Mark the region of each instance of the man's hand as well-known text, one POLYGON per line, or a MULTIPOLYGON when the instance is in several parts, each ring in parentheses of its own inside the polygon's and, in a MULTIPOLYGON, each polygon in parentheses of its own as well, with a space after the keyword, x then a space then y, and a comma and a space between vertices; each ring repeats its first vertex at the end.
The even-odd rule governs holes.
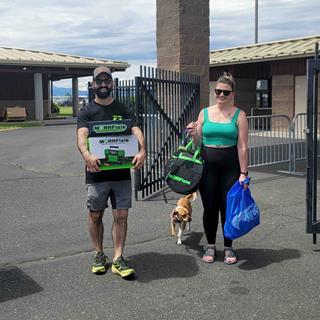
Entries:
POLYGON ((141 168, 143 166, 145 158, 146 158, 146 152, 144 150, 140 150, 140 152, 136 154, 132 161, 132 164, 134 164, 134 169, 137 170, 141 168))
POLYGON ((94 155, 90 154, 89 154, 84 157, 84 158, 87 168, 88 171, 94 173, 99 172, 101 171, 99 167, 100 163, 101 164, 99 159, 94 155))

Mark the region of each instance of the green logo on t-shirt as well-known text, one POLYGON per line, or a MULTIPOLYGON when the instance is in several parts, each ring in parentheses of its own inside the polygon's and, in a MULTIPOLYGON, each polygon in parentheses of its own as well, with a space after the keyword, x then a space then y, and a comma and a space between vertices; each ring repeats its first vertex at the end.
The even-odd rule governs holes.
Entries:
POLYGON ((113 115, 112 117, 114 118, 111 120, 122 120, 123 118, 123 116, 119 115, 113 115))
POLYGON ((97 133, 118 133, 126 131, 127 127, 127 125, 123 124, 108 124, 104 125, 94 125, 93 127, 93 131, 97 133))

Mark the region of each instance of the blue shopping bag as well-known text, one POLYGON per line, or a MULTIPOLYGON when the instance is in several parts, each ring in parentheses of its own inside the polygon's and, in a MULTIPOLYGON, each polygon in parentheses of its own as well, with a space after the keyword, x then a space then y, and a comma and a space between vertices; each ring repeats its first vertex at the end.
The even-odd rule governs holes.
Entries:
MULTIPOLYGON (((224 236, 232 240, 233 240, 244 235, 254 228, 260 224, 260 211, 254 200, 251 195, 249 188, 245 189, 237 180, 233 186, 232 186, 227 195, 226 220, 224 227, 224 236)), ((246 177, 248 178, 243 182, 249 184, 251 178, 246 177)))

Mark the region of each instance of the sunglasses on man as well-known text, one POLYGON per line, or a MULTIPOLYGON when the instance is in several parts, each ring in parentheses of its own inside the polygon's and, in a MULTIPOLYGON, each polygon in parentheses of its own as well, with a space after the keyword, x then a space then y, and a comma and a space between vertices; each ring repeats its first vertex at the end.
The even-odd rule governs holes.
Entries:
POLYGON ((102 83, 105 83, 107 85, 111 84, 113 81, 112 79, 103 79, 98 78, 94 79, 94 80, 97 85, 102 85, 102 83))
POLYGON ((222 92, 224 96, 229 96, 232 91, 228 90, 215 89, 215 94, 219 96, 219 94, 220 96, 222 92))

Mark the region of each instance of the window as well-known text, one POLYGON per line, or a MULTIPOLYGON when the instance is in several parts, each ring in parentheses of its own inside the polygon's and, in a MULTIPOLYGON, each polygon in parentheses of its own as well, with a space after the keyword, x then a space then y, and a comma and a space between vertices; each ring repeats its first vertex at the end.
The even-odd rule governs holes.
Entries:
POLYGON ((271 89, 270 82, 270 81, 265 79, 261 79, 256 81, 256 108, 271 108, 271 92, 270 87, 271 89))

